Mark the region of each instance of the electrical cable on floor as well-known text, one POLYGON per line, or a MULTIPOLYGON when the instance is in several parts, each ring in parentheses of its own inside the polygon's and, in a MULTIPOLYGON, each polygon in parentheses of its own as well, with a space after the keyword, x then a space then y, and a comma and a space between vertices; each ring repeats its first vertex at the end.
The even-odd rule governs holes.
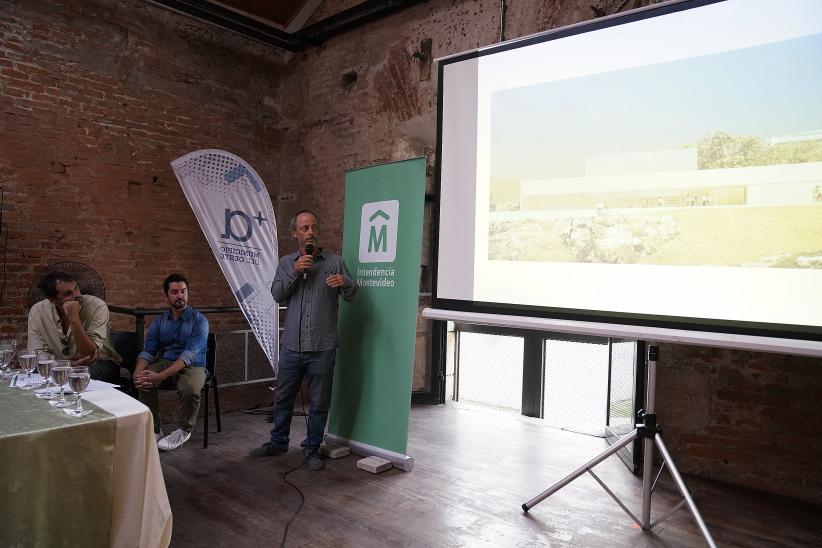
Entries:
MULTIPOLYGON (((297 485, 290 482, 287 478, 288 475, 302 467, 304 463, 301 461, 298 465, 286 472, 283 476, 284 482, 293 487, 299 495, 301 499, 299 506, 291 518, 286 525, 281 543, 279 548, 284 548, 286 542, 289 529, 291 525, 297 517, 305 503, 305 496, 297 485)), ((304 393, 301 386, 300 392, 301 394, 301 401, 302 413, 305 418, 307 437, 309 431, 308 416, 305 412, 305 404, 304 393)))
MULTIPOLYGON (((257 407, 248 409, 241 412, 245 414, 258 415, 267 415, 267 422, 273 423, 273 418, 275 410, 273 406, 271 407, 257 407)), ((293 412, 293 416, 305 416, 304 411, 293 412)))
POLYGON ((266 415, 270 415, 274 412, 272 407, 255 407, 248 409, 244 410, 241 412, 245 414, 266 415))
POLYGON ((284 482, 293 487, 300 496, 301 500, 299 505, 293 516, 291 518, 286 525, 283 535, 282 541, 279 548, 284 548, 285 546, 289 528, 300 512, 304 504, 305 500, 304 495, 298 487, 287 479, 287 477, 291 472, 295 471, 303 466, 302 461, 298 465, 291 469, 283 475, 284 482))

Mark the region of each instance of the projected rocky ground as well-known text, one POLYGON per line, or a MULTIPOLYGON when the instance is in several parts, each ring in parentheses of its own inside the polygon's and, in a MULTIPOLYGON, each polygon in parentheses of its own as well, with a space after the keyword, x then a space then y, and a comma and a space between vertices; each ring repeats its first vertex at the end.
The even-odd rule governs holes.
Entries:
POLYGON ((519 219, 491 220, 489 228, 488 260, 674 265, 683 266, 728 266, 784 268, 822 268, 822 205, 777 207, 673 208, 662 211, 607 212, 601 215, 580 216, 543 219, 519 219))

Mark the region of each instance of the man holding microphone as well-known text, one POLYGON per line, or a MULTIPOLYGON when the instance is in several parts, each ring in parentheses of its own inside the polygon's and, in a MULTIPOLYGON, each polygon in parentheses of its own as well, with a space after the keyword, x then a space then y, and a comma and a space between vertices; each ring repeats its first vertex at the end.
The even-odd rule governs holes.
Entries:
POLYGON ((340 295, 346 302, 355 299, 358 288, 342 258, 319 247, 319 220, 312 211, 302 210, 291 220, 290 231, 298 246, 297 252, 281 257, 271 289, 274 300, 287 306, 283 336, 281 340, 273 426, 271 440, 250 452, 250 456, 271 456, 283 454, 288 450, 289 437, 294 401, 304 377, 308 376, 309 400, 308 434, 302 443, 303 459, 310 470, 322 470, 324 463, 318 452, 323 439, 330 403, 336 349, 339 345, 337 329, 338 303, 340 295))

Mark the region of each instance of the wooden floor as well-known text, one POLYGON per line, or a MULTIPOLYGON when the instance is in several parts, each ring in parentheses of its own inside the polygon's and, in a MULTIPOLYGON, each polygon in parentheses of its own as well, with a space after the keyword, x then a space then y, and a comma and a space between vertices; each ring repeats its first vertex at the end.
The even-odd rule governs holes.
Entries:
MULTIPOLYGON (((536 420, 455 405, 439 406, 414 406, 411 413, 408 452, 415 460, 413 471, 407 473, 394 469, 376 476, 356 468, 356 455, 328 462, 325 470, 315 473, 301 467, 287 476, 305 495, 305 504, 290 527, 286 545, 319 547, 462 546, 514 547, 525 546, 689 547, 705 545, 693 519, 684 507, 649 533, 642 532, 587 473, 526 513, 520 509, 523 504, 605 448, 602 439, 547 428, 536 420)), ((208 449, 202 449, 202 424, 184 448, 160 455, 174 518, 172 548, 211 546, 237 548, 279 546, 286 526, 301 503, 297 491, 283 481, 283 474, 302 462, 298 447, 305 433, 304 417, 294 417, 291 450, 286 456, 253 459, 246 456, 249 449, 267 441, 269 428, 264 416, 236 412, 222 415, 223 432, 210 434, 208 449)), ((691 477, 684 478, 718 546, 822 546, 822 507, 691 477)), ((641 504, 641 480, 631 475, 619 459, 613 457, 596 468, 597 475, 639 516, 641 504)), ((678 502, 666 473, 653 498, 652 520, 678 502)))

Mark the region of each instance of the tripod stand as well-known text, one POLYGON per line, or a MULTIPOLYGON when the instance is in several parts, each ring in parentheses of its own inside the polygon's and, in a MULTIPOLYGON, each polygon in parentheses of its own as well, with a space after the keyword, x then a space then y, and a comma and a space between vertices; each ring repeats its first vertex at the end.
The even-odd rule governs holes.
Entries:
POLYGON ((635 429, 610 447, 532 499, 522 505, 523 511, 527 512, 537 504, 585 473, 588 472, 628 515, 638 525, 647 532, 669 517, 685 503, 688 507, 708 545, 712 548, 716 546, 660 435, 661 431, 656 424, 656 416, 654 412, 655 398, 656 369, 658 358, 658 346, 650 344, 648 352, 648 378, 646 394, 646 411, 640 411, 641 424, 637 424, 635 429), (643 438, 643 475, 642 520, 637 518, 591 469, 638 438, 643 438), (667 464, 671 475, 684 499, 665 515, 653 522, 650 517, 651 495, 662 472, 667 464), (653 471, 653 451, 655 443, 663 459, 663 464, 652 484, 651 479, 653 471))

